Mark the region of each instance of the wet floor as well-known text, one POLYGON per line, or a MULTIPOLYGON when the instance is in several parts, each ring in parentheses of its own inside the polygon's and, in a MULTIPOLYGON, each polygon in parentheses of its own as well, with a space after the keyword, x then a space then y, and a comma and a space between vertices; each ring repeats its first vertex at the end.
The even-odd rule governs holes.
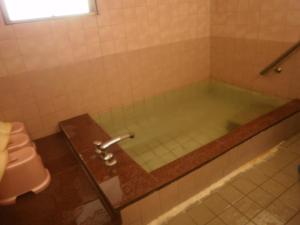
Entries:
POLYGON ((104 209, 102 204, 98 199, 98 194, 94 187, 90 182, 83 170, 74 157, 64 139, 62 134, 55 134, 36 141, 38 151, 51 174, 51 182, 48 188, 39 194, 26 194, 17 199, 17 204, 9 206, 0 206, 0 224, 3 225, 106 225, 110 224, 108 215, 104 209))

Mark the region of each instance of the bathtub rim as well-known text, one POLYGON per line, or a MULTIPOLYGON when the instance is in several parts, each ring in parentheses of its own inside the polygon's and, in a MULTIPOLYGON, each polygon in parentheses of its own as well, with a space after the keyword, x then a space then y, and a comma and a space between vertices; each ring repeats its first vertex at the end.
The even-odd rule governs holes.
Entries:
POLYGON ((117 215, 113 212, 119 211, 156 191, 181 178, 201 167, 246 141, 269 128, 294 115, 300 112, 300 99, 294 99, 266 114, 262 115, 237 129, 197 149, 190 153, 155 170, 148 173, 140 166, 118 145, 113 146, 113 150, 118 158, 118 164, 122 170, 126 170, 126 167, 130 167, 139 177, 134 182, 130 183, 130 181, 121 184, 125 189, 129 187, 132 190, 137 191, 126 199, 122 199, 122 202, 116 203, 111 201, 112 197, 100 187, 103 182, 107 181, 107 177, 111 177, 109 173, 95 176, 94 171, 99 170, 109 171, 103 164, 100 159, 95 159, 94 147, 91 141, 93 137, 86 137, 91 134, 104 140, 110 138, 108 134, 87 114, 82 115, 60 122, 59 125, 69 143, 72 147, 73 152, 77 155, 79 160, 95 184, 107 206, 114 216, 117 215), (211 156, 205 155, 208 148, 210 151, 211 156), (212 155, 211 149, 216 149, 212 155), (144 185, 145 180, 149 181, 144 185), (202 157, 206 157, 205 161, 202 157), (96 161, 98 165, 94 165, 96 161))

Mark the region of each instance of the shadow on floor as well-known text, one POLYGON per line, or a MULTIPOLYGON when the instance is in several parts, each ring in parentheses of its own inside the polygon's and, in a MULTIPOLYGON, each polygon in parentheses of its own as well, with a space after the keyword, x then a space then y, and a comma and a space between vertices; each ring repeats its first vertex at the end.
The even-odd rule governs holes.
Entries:
POLYGON ((16 205, 6 206, 0 207, 0 224, 3 225, 109 225, 109 217, 102 204, 98 199, 98 194, 95 188, 91 183, 70 150, 61 133, 36 140, 36 143, 38 151, 42 158, 45 165, 49 170, 51 174, 51 183, 46 190, 37 195, 29 193, 19 197, 16 205))

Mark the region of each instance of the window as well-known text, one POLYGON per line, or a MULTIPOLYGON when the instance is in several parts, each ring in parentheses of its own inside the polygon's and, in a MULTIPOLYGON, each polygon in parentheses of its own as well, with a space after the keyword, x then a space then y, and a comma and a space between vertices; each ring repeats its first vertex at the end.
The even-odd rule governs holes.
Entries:
POLYGON ((12 23, 29 21, 57 17, 76 15, 88 14, 96 12, 95 0, 0 0, 4 16, 7 23, 12 23))

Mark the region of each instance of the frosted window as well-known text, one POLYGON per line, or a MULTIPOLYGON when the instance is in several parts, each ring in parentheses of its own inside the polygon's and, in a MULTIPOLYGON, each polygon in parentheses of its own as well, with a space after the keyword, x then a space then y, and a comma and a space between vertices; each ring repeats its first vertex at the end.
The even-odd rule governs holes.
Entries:
POLYGON ((4 9, 6 9, 5 14, 9 22, 16 22, 21 21, 41 19, 55 17, 74 15, 86 14, 91 12, 94 10, 91 4, 91 0, 3 0, 4 9))

